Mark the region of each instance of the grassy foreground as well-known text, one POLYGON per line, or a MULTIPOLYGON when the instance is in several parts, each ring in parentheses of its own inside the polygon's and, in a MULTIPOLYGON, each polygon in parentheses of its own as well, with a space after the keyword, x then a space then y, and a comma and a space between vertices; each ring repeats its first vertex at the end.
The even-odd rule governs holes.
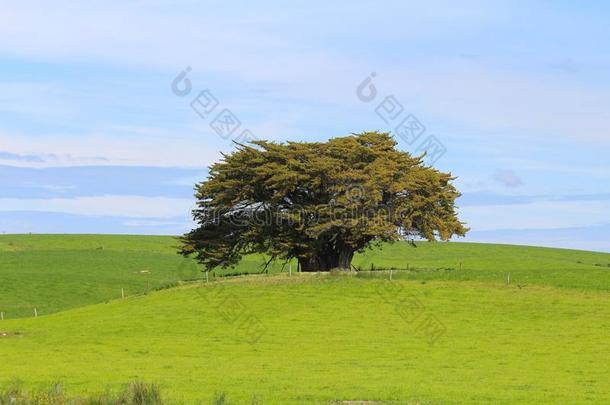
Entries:
MULTIPOLYGON (((610 403, 608 332, 610 328, 610 254, 516 246, 455 243, 419 244, 415 249, 402 242, 358 255, 353 263, 362 269, 395 268, 391 282, 388 270, 345 274, 287 274, 281 263, 273 264, 268 274, 229 278, 212 277, 205 283, 197 265, 174 254, 176 241, 170 237, 75 235, 0 235, 0 310, 6 317, 0 324, 0 404, 58 404, 67 399, 84 399, 73 404, 159 403, 214 403, 261 404, 360 403, 347 401, 402 404, 521 403, 610 403), (119 402, 140 395, 157 400, 119 402), (37 307, 40 317, 32 317, 32 308, 37 307), (17 380, 22 382, 20 390, 13 390, 17 380), (14 401, 18 392, 23 402, 14 401), (127 298, 120 299, 122 287, 127 298)), ((249 256, 233 270, 215 271, 215 275, 261 272, 262 256, 249 256)))
POLYGON ((264 404, 325 403, 335 400, 372 400, 406 403, 610 403, 608 338, 610 310, 607 292, 542 287, 443 281, 421 282, 374 279, 352 276, 304 275, 252 277, 162 291, 37 318, 3 321, 1 328, 7 335, 0 338, 0 382, 18 379, 37 387, 60 379, 69 393, 99 392, 135 379, 156 382, 169 399, 209 403, 220 391, 236 403, 250 403, 254 397, 264 404), (442 330, 431 337, 430 330, 420 325, 426 317, 434 317, 442 330))
MULTIPOLYGON (((168 236, 73 235, 0 235, 0 309, 6 319, 34 316, 34 307, 40 315, 120 298, 122 288, 126 295, 140 294, 159 287, 175 285, 179 280, 202 279, 201 269, 192 261, 176 255, 176 238, 168 236)), ((610 291, 610 254, 568 250, 519 246, 461 243, 420 243, 414 248, 405 243, 397 243, 356 255, 354 265, 370 270, 371 266, 411 270, 396 273, 394 277, 415 280, 453 280, 504 283, 510 275, 511 283, 523 285, 531 284, 610 291)), ((228 274, 257 273, 262 271, 265 257, 253 255, 245 258, 235 269, 215 270, 210 277, 228 274)), ((267 271, 272 274, 289 268, 281 263, 273 263, 267 271)), ((296 263, 291 266, 296 272, 296 263)))

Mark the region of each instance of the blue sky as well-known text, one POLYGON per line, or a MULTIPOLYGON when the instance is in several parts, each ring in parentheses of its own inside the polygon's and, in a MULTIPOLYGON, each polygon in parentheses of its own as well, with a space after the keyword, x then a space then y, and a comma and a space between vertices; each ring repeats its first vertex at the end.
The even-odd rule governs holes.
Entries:
POLYGON ((397 136, 400 148, 414 153, 423 139, 433 134, 447 150, 433 165, 458 177, 456 184, 464 196, 458 201, 461 216, 473 230, 465 240, 516 243, 610 251, 610 23, 610 6, 601 2, 464 1, 388 2, 293 2, 288 9, 283 2, 130 1, 126 2, 43 2, 19 1, 0 6, 0 232, 56 232, 176 234, 189 230, 193 183, 206 177, 206 167, 232 148, 231 140, 247 128, 257 139, 314 141, 366 130, 394 130, 396 121, 386 123, 376 110, 390 96, 404 107, 401 117, 411 114, 425 126, 425 133, 414 143, 397 136), (233 134, 220 136, 210 125, 215 115, 226 107, 242 124, 233 134), (215 110, 202 118, 191 107, 191 102, 205 89, 219 102, 215 110), (364 102, 357 97, 356 88, 374 71, 375 100, 364 102), (190 94, 178 97, 172 90, 172 81, 189 66, 190 94))

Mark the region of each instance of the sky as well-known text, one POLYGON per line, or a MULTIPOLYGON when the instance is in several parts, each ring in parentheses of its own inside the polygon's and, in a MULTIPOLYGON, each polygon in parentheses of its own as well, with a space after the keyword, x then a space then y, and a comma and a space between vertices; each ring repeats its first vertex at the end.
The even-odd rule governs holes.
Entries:
POLYGON ((610 252, 610 4, 602 2, 534 1, 355 1, 259 2, 143 1, 38 2, 26 1, 3 2, 0 8, 0 233, 80 233, 181 234, 192 228, 193 184, 206 178, 208 166, 234 148, 234 140, 252 139, 318 141, 370 130, 392 131, 400 149, 414 154, 428 150, 428 163, 457 177, 455 185, 463 195, 457 202, 460 217, 472 230, 462 241, 529 244, 610 252))

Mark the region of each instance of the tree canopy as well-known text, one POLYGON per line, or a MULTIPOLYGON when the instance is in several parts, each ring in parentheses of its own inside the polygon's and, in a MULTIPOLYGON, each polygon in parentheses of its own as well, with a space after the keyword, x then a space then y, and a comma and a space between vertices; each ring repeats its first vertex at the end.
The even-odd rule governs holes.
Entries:
POLYGON ((388 133, 367 132, 350 136, 333 138, 326 142, 297 142, 277 143, 266 141, 254 141, 246 145, 238 143, 236 152, 223 155, 223 159, 210 167, 209 178, 196 185, 197 208, 192 213, 198 227, 183 236, 180 252, 185 255, 195 254, 198 260, 209 269, 234 265, 246 253, 267 253, 271 259, 298 259, 302 271, 317 271, 350 267, 354 253, 379 242, 392 242, 403 239, 449 240, 453 235, 463 236, 468 231, 456 216, 455 201, 460 195, 452 184, 453 176, 425 165, 422 158, 396 149, 396 142, 388 133))

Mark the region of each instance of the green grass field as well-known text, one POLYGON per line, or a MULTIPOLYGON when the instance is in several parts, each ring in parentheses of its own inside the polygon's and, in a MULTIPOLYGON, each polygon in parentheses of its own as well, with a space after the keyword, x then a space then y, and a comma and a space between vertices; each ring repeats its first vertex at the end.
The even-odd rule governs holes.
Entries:
MULTIPOLYGON (((175 288, 141 294, 165 283, 202 276, 197 269, 174 253, 175 240, 169 237, 7 235, 0 237, 0 310, 9 315, 0 324, 0 386, 19 379, 27 387, 46 387, 59 380, 74 395, 117 389, 131 380, 155 381, 170 401, 210 403, 220 393, 226 394, 230 403, 284 404, 366 400, 393 403, 571 403, 610 403, 610 334, 610 254, 527 247, 454 243, 420 244, 416 249, 399 243, 357 256, 355 266, 407 268, 411 270, 394 272, 391 283, 387 272, 344 274, 278 274, 282 264, 273 265, 270 274, 184 283, 175 288), (30 308, 37 304, 43 316, 32 318, 30 308), (120 287, 130 294, 121 301, 120 287)), ((249 257, 232 272, 259 272, 262 257, 249 257)))
MULTIPOLYGON (((122 288, 126 295, 138 294, 182 280, 203 279, 202 271, 195 263, 176 254, 177 239, 167 236, 67 235, 1 235, 0 240, 0 308, 6 319, 33 316, 35 307, 39 314, 48 314, 63 310, 120 298, 122 288)), ((402 242, 356 255, 354 265, 368 271, 373 266, 411 270, 396 272, 394 278, 415 280, 450 280, 504 283, 510 273, 511 283, 526 285, 531 284, 610 291, 610 254, 520 246, 461 243, 420 243, 416 249, 402 242)), ((248 256, 235 269, 215 270, 214 276, 245 273, 260 273, 266 258, 259 256, 248 256)), ((269 274, 281 272, 283 262, 270 265, 269 274)), ((282 270, 288 271, 288 264, 282 270)))

